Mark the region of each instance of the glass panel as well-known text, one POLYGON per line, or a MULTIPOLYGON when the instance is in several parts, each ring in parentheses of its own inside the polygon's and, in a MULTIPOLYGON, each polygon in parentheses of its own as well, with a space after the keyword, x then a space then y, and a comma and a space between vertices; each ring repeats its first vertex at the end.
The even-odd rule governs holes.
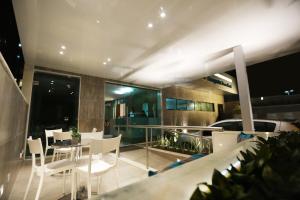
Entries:
MULTIPOLYGON (((139 144, 145 142, 145 129, 131 128, 125 126, 127 125, 161 125, 161 96, 160 91, 156 90, 146 89, 137 87, 127 86, 116 84, 106 83, 105 90, 105 135, 117 135, 117 130, 113 125, 124 125, 120 128, 120 132, 122 135, 122 145, 139 144)), ((170 106, 176 108, 175 105, 176 99, 169 99, 166 103, 170 102, 170 106)), ((153 130, 153 136, 159 132, 158 130, 153 130)))
POLYGON ((194 102, 190 100, 188 100, 187 103, 187 110, 194 110, 195 106, 194 102))
POLYGON ((169 110, 176 110, 176 99, 170 98, 166 98, 166 109, 169 110))
POLYGON ((34 138, 40 137, 45 144, 45 129, 57 129, 61 128, 65 131, 68 131, 70 127, 77 127, 78 113, 79 86, 80 82, 79 78, 51 74, 39 72, 35 72, 33 86, 31 104, 30 118, 29 127, 29 131, 28 136, 32 136, 34 138))
POLYGON ((188 102, 187 100, 177 99, 177 110, 187 110, 188 102))

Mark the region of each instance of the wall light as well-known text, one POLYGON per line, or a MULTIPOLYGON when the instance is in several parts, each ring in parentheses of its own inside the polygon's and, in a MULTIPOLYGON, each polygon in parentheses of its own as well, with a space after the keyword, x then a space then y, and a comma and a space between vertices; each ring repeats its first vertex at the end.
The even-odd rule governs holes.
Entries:
POLYGON ((215 76, 222 79, 227 81, 231 83, 232 83, 232 79, 229 78, 221 74, 217 73, 213 75, 215 76))
POLYGON ((134 89, 130 87, 123 87, 114 91, 115 94, 121 94, 119 95, 129 93, 133 92, 134 89))

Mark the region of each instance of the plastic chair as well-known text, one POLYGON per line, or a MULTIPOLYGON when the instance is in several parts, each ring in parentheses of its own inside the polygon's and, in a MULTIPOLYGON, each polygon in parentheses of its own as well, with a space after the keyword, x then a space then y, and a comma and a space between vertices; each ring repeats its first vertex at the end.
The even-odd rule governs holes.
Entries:
MULTIPOLYGON (((55 159, 56 154, 57 156, 58 161, 60 159, 60 155, 62 154, 66 155, 65 156, 66 159, 69 153, 71 156, 72 151, 74 151, 74 149, 70 147, 66 147, 64 148, 54 148, 53 156, 52 159, 52 163, 55 159)), ((53 136, 54 142, 60 141, 71 140, 72 140, 72 133, 70 132, 53 132, 53 136)))
MULTIPOLYGON (((90 146, 89 155, 87 159, 81 159, 77 162, 76 169, 76 173, 81 174, 83 174, 87 179, 87 184, 88 198, 91 198, 91 177, 97 177, 97 192, 99 195, 100 191, 100 179, 103 174, 113 169, 115 169, 118 165, 119 146, 120 146, 121 135, 118 135, 120 136, 114 138, 104 139, 99 140, 95 139, 91 141, 90 146), (107 162, 101 159, 99 158, 102 158, 96 155, 112 152, 110 151, 115 151, 115 153, 114 158, 112 163, 107 162)), ((116 171, 115 170, 116 182, 117 180, 117 185, 119 185, 118 180, 118 175, 116 171)))
POLYGON ((49 145, 49 139, 47 138, 53 138, 53 132, 62 132, 62 129, 55 129, 53 130, 45 130, 46 142, 45 152, 45 156, 47 156, 47 151, 50 149, 54 149, 53 147, 49 145))
POLYGON ((75 181, 74 176, 75 163, 70 160, 65 159, 63 160, 56 161, 48 164, 45 164, 45 160, 41 140, 40 138, 34 140, 30 137, 28 140, 29 149, 31 154, 32 154, 32 168, 29 180, 24 197, 24 200, 26 199, 28 194, 29 190, 34 174, 41 177, 40 178, 38 188, 36 193, 35 200, 38 200, 41 192, 42 186, 43 184, 44 176, 50 176, 57 173, 62 172, 63 172, 64 176, 63 194, 64 192, 65 194, 65 184, 66 180, 65 173, 68 170, 72 170, 71 193, 71 199, 73 199, 74 195, 74 185, 75 181), (40 155, 40 165, 37 165, 36 158, 37 153, 38 154, 40 155))
POLYGON ((90 146, 91 141, 94 139, 103 139, 103 131, 99 132, 95 132, 87 133, 81 133, 81 145, 82 145, 80 149, 80 156, 82 156, 82 149, 85 148, 89 148, 90 146))

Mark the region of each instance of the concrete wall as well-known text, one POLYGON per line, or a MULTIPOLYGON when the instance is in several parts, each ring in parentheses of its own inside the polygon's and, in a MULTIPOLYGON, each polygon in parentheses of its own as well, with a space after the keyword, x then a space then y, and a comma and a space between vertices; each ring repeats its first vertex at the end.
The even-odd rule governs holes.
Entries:
POLYGON ((20 159, 20 153, 23 151, 25 139, 26 118, 27 114, 27 104, 25 99, 15 82, 1 54, 0 55, 0 199, 8 199, 8 197, 22 162, 22 159, 20 159))
POLYGON ((222 94, 218 94, 208 90, 195 90, 177 86, 174 86, 162 89, 163 113, 163 125, 180 125, 201 126, 205 126, 215 122, 218 116, 218 104, 224 104, 224 99, 222 94), (215 108, 215 112, 197 111, 188 111, 170 110, 166 110, 165 99, 167 98, 173 98, 189 100, 204 102, 214 103, 215 108))

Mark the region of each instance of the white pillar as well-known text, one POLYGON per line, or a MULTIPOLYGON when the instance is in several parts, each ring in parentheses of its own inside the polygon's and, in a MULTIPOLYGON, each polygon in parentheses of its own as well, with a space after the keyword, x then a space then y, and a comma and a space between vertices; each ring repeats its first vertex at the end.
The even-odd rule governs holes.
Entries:
POLYGON ((237 46, 233 48, 234 55, 234 59, 236 72, 238 89, 239 93, 239 97, 241 110, 243 129, 245 131, 254 131, 253 118, 252 110, 250 93, 249 88, 249 84, 247 74, 246 65, 244 56, 242 46, 237 46))

